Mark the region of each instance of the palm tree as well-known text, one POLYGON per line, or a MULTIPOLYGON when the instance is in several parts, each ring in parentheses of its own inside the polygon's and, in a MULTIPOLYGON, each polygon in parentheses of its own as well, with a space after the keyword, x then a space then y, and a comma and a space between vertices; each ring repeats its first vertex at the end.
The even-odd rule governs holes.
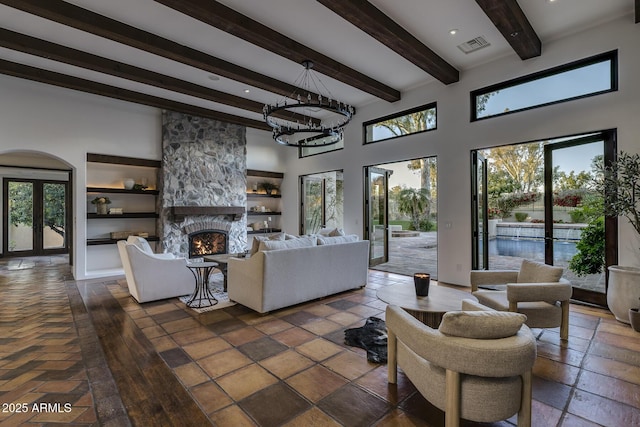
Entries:
POLYGON ((429 206, 429 197, 428 190, 424 188, 419 189, 413 188, 405 188, 400 191, 398 198, 399 203, 398 208, 399 211, 410 216, 413 228, 416 230, 420 230, 420 220, 429 206))

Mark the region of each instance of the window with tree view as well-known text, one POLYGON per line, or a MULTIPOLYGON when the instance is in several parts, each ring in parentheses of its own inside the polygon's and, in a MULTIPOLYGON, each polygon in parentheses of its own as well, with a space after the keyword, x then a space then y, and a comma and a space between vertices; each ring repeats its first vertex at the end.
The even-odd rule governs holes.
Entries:
POLYGON ((471 103, 472 107, 471 116, 472 121, 511 113, 600 94, 617 90, 617 50, 599 55, 512 80, 487 87, 471 92, 471 103))
POLYGON ((365 144, 377 142, 398 137, 427 131, 436 129, 437 121, 437 108, 435 102, 430 104, 372 121, 364 123, 365 144))

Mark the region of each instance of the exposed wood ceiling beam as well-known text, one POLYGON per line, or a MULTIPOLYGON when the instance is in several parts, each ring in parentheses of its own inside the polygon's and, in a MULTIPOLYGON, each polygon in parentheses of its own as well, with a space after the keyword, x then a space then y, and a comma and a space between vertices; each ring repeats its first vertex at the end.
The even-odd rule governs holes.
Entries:
POLYGON ((271 131, 270 127, 264 122, 220 112, 158 97, 124 89, 117 87, 59 73, 0 59, 0 73, 12 76, 93 94, 163 109, 185 113, 258 129, 271 131))
MULTIPOLYGON (((67 47, 5 29, 0 28, 0 46, 95 71, 184 94, 261 114, 263 110, 263 104, 258 102, 223 92, 165 75, 67 47)), ((287 111, 274 113, 278 117, 289 120, 293 117, 287 111)), ((320 125, 320 119, 316 124, 320 125)))
POLYGON ((237 81, 284 96, 288 96, 297 91, 295 86, 244 68, 164 38, 70 4, 60 0, 0 0, 0 3, 41 17, 68 26, 176 61, 237 81))
POLYGON ((475 0, 519 56, 523 60, 539 56, 541 55, 542 46, 539 38, 522 10, 516 0, 475 0))
POLYGON ((459 72, 451 65, 377 8, 366 0, 316 0, 340 16, 428 73, 443 83, 448 84, 459 81, 459 72))
POLYGON ((318 52, 228 7, 213 0, 155 0, 159 3, 176 10, 260 47, 298 63, 308 60, 312 60, 314 64, 314 70, 390 102, 394 102, 400 99, 400 92, 318 52))

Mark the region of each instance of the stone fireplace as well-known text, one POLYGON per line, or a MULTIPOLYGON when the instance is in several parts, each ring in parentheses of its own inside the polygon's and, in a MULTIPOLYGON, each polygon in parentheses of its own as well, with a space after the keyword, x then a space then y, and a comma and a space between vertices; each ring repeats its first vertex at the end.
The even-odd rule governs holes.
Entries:
POLYGON ((175 112, 163 112, 163 155, 160 185, 159 234, 163 248, 168 252, 185 257, 203 256, 200 252, 231 253, 244 252, 247 242, 245 209, 246 205, 246 127, 175 112))

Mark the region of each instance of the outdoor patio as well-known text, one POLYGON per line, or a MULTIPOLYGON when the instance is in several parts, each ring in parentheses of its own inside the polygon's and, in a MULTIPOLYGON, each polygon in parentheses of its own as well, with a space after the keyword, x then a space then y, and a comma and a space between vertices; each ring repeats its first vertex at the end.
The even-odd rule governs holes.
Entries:
MULTIPOLYGON (((422 232, 416 237, 390 237, 389 242, 389 261, 372 267, 372 269, 410 276, 417 272, 425 272, 431 274, 432 279, 437 279, 437 231, 431 232, 422 232)), ((604 292, 604 282, 603 275, 593 275, 586 278, 577 278, 565 265, 561 265, 565 268, 565 278, 575 283, 580 283, 581 288, 604 292)), ((489 264, 493 270, 518 270, 523 257, 512 256, 490 255, 489 264)), ((539 254, 540 259, 531 258, 537 261, 543 261, 543 254, 539 254)))

